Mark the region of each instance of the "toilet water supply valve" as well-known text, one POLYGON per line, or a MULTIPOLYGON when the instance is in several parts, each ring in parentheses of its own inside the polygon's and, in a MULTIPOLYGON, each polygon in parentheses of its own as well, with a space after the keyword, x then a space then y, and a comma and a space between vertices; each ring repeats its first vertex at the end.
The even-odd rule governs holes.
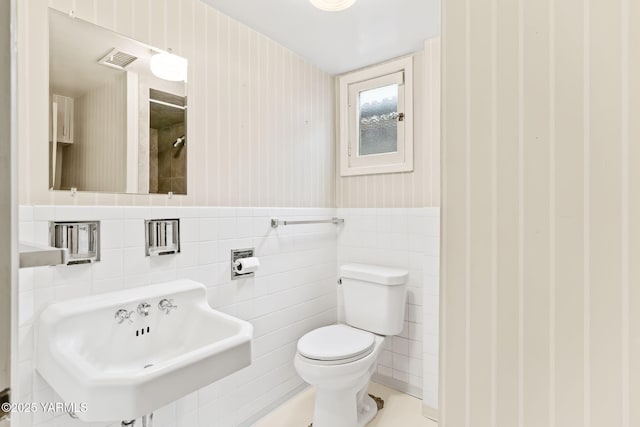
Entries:
MULTIPOLYGON (((151 413, 141 417, 142 423, 142 427, 153 427, 153 413, 151 413)), ((131 420, 127 421, 123 420, 122 422, 121 420, 121 427, 131 427, 135 426, 135 421, 137 420, 131 420)))

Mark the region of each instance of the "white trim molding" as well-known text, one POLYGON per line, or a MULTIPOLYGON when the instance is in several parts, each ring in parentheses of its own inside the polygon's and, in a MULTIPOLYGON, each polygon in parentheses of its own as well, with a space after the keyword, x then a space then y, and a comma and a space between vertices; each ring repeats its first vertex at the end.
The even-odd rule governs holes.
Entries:
POLYGON ((340 176, 347 176, 403 172, 413 172, 413 56, 397 59, 343 75, 339 77, 339 130, 340 152, 340 176), (359 114, 358 103, 353 101, 361 91, 372 89, 398 83, 398 112, 404 116, 399 120, 397 152, 360 156, 357 151, 358 129, 356 125, 359 114))

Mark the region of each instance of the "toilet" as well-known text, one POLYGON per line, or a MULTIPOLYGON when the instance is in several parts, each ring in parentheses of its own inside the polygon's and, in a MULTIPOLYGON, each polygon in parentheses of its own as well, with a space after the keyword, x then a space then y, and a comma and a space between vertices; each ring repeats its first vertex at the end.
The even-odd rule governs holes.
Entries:
POLYGON ((313 427, 362 427, 373 419, 377 412, 377 404, 367 393, 370 379, 375 369, 377 359, 381 351, 385 337, 399 334, 403 330, 406 296, 406 286, 408 275, 406 270, 366 264, 347 264, 340 268, 344 305, 345 323, 322 327, 309 332, 298 341, 294 364, 298 373, 304 381, 317 387, 313 427))

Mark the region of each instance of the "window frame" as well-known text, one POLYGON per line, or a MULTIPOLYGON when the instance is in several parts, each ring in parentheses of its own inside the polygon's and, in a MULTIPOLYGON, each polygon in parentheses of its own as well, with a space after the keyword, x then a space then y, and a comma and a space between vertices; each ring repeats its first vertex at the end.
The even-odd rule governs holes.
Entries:
POLYGON ((340 153, 340 176, 351 176, 388 173, 409 172, 413 171, 413 58, 409 56, 346 74, 339 77, 339 131, 340 153), (358 156, 359 146, 359 102, 357 96, 360 92, 397 83, 399 73, 402 80, 398 86, 398 111, 404 114, 404 120, 398 122, 398 132, 397 151, 392 153, 384 153, 362 156, 358 156))

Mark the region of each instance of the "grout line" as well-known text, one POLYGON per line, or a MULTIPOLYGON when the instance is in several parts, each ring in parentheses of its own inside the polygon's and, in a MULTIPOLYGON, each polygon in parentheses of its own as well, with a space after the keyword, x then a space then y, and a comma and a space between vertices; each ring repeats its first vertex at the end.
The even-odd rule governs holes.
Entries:
POLYGON ((556 0, 549 0, 549 103, 549 332, 549 394, 548 398, 549 412, 549 427, 555 427, 556 423, 556 367, 555 363, 556 343, 555 325, 556 321, 556 220, 556 135, 556 118, 555 102, 556 92, 555 69, 556 65, 555 58, 556 23, 555 12, 556 0))
POLYGON ((524 0, 518 0, 518 263, 518 376, 518 426, 523 427, 524 423, 524 371, 525 367, 524 348, 524 229, 525 225, 524 212, 524 102, 524 0))
POLYGON ((584 363, 583 368, 584 386, 583 395, 584 427, 591 427, 591 386, 590 367, 591 363, 590 356, 590 307, 591 303, 590 290, 590 165, 590 68, 590 37, 589 33, 590 9, 590 0, 585 0, 583 14, 583 71, 584 75, 583 86, 583 128, 584 136, 583 175, 583 231, 584 237, 583 260, 584 289, 583 302, 583 345, 584 363))
POLYGON ((464 387, 465 393, 464 398, 465 406, 464 417, 465 427, 471 427, 471 304, 471 128, 471 104, 472 100, 471 91, 471 0, 465 0, 465 123, 465 238, 465 278, 464 289, 465 297, 465 351, 464 360, 465 380, 464 387))
POLYGON ((622 354, 621 367, 622 389, 622 427, 630 427, 630 404, 629 400, 630 388, 630 371, 629 348, 630 335, 629 318, 629 207, 629 109, 629 23, 628 19, 629 7, 629 0, 621 0, 622 5, 621 16, 622 20, 621 31, 622 58, 621 65, 621 96, 622 100, 621 117, 622 134, 621 161, 621 211, 622 215, 621 222, 621 236, 622 290, 621 300, 622 326, 622 354))
POLYGON ((498 363, 497 359, 498 347, 498 322, 497 318, 498 308, 498 238, 498 182, 497 178, 498 158, 497 123, 497 93, 498 89, 497 72, 497 47, 498 43, 497 32, 497 0, 492 0, 491 5, 492 11, 491 50, 492 88, 491 111, 492 118, 491 127, 492 149, 491 157, 492 166, 491 179, 492 192, 491 209, 491 326, 491 374, 490 397, 491 405, 489 422, 492 427, 497 427, 498 399, 497 393, 498 387, 498 363))

